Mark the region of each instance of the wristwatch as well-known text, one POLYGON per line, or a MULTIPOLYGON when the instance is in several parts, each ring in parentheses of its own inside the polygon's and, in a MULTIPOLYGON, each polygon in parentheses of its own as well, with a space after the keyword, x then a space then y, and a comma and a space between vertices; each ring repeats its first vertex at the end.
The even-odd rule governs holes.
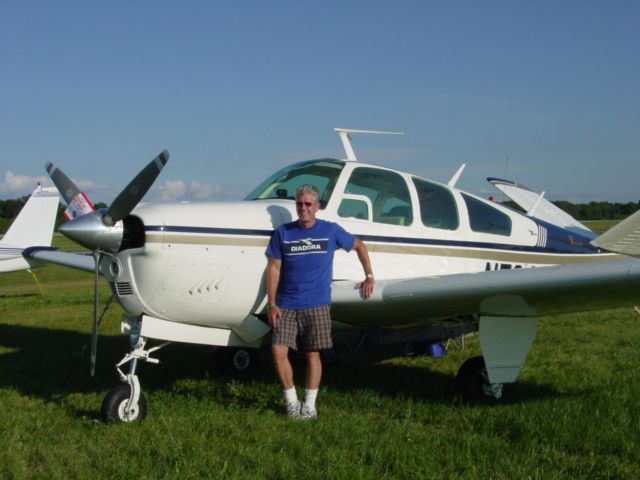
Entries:
POLYGON ((367 279, 374 279, 374 277, 373 273, 367 273, 366 276, 367 279))

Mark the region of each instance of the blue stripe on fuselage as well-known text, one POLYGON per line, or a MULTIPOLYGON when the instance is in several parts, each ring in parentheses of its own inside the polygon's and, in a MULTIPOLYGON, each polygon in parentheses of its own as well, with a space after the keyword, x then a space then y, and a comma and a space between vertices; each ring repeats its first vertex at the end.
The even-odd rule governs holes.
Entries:
MULTIPOLYGON (((484 242, 463 241, 400 237, 365 235, 356 234, 362 241, 367 242, 418 245, 426 245, 448 247, 462 247, 520 252, 576 254, 598 253, 598 249, 590 245, 589 240, 585 237, 571 233, 554 225, 536 220, 547 228, 549 236, 546 247, 526 246, 484 242)), ((145 227, 145 232, 163 232, 182 233, 270 237, 274 230, 241 229, 235 228, 198 227, 180 226, 164 226, 150 225, 145 227)))
POLYGON ((585 235, 575 231, 571 231, 548 222, 534 218, 530 218, 539 225, 543 226, 547 231, 547 238, 545 250, 554 252, 573 253, 597 253, 599 250, 590 243, 592 239, 597 237, 597 234, 593 234, 592 238, 585 235))

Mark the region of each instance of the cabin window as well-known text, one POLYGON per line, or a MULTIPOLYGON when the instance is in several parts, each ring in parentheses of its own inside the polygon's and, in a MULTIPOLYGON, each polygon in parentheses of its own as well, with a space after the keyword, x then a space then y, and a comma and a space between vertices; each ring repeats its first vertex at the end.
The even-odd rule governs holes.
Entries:
POLYGON ((343 218, 354 218, 364 220, 370 220, 369 208, 367 202, 362 200, 347 198, 342 200, 339 206, 338 211, 338 215, 343 218))
POLYGON ((465 194, 462 194, 467 207, 470 223, 471 230, 478 232, 485 233, 508 236, 511 234, 512 223, 509 216, 488 204, 478 199, 465 194))
POLYGON ((316 186, 320 193, 320 200, 321 210, 325 208, 332 193, 338 178, 344 166, 344 162, 329 160, 318 160, 298 163, 287 167, 277 172, 266 180, 247 196, 244 200, 279 199, 295 199, 295 192, 298 187, 305 184, 310 184, 316 186))
POLYGON ((443 186, 414 177, 412 180, 416 188, 418 196, 422 223, 425 227, 450 230, 454 230, 458 228, 459 224, 459 220, 457 208, 455 200, 450 190, 443 186))
POLYGON ((395 172, 366 167, 359 167, 354 169, 345 190, 346 194, 366 196, 370 201, 372 208, 372 217, 374 222, 397 225, 410 225, 413 221, 413 215, 409 191, 404 178, 395 172))

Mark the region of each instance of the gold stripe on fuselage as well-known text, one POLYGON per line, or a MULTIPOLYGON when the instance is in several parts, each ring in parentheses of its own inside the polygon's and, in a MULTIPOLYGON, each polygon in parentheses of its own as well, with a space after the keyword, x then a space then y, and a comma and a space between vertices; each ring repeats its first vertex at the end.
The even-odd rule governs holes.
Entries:
MULTIPOLYGON (((567 254, 524 252, 518 252, 503 250, 462 247, 411 245, 367 242, 368 251, 372 253, 403 254, 475 259, 504 262, 512 264, 563 264, 610 260, 628 258, 619 254, 567 254)), ((264 237, 221 236, 166 233, 154 233, 146 233, 146 242, 151 243, 205 245, 236 246, 241 247, 264 247, 268 245, 269 239, 264 237)))

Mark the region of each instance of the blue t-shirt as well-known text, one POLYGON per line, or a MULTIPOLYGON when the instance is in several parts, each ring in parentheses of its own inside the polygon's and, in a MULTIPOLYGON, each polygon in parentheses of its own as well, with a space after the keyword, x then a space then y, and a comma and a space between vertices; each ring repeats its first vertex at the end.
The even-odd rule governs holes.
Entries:
POLYGON ((309 228, 303 228, 299 226, 297 221, 279 226, 273 233, 266 253, 271 257, 282 261, 279 284, 276 296, 276 303, 281 307, 289 309, 302 309, 331 304, 331 286, 334 251, 339 248, 349 251, 354 247, 355 236, 349 233, 337 224, 332 222, 316 219, 315 224, 309 228))

